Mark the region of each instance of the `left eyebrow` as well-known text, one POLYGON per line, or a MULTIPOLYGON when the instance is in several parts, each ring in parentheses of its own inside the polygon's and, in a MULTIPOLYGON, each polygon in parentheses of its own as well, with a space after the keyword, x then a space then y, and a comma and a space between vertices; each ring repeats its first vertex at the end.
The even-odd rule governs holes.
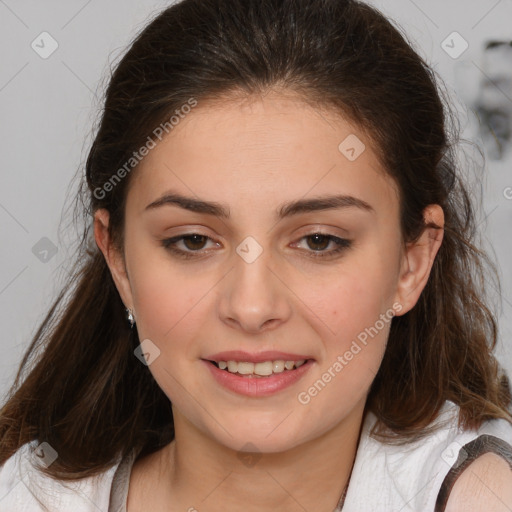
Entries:
MULTIPOLYGON (((285 203, 279 207, 275 215, 279 219, 305 213, 345 208, 355 208, 372 213, 376 213, 373 207, 365 201, 359 198, 349 195, 327 195, 314 198, 297 200, 285 203)), ((226 219, 230 219, 230 211, 228 206, 216 202, 212 202, 198 199, 171 192, 164 195, 146 206, 145 211, 150 210, 166 205, 173 205, 193 212, 211 215, 226 219)))

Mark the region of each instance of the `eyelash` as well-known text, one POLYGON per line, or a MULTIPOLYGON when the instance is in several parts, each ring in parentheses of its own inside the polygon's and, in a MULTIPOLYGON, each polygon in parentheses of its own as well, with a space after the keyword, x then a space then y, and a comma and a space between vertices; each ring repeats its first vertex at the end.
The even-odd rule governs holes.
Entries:
MULTIPOLYGON (((328 258, 340 253, 351 247, 353 241, 341 238, 326 233, 318 232, 314 232, 304 236, 300 240, 317 235, 327 238, 330 242, 334 242, 337 246, 336 248, 330 251, 315 251, 313 250, 307 251, 312 253, 308 256, 314 259, 319 258, 328 258)), ((185 259, 199 258, 201 255, 199 250, 195 251, 178 249, 174 246, 181 240, 195 236, 199 236, 208 240, 212 239, 199 233, 187 233, 172 238, 161 240, 162 246, 180 258, 185 259)))

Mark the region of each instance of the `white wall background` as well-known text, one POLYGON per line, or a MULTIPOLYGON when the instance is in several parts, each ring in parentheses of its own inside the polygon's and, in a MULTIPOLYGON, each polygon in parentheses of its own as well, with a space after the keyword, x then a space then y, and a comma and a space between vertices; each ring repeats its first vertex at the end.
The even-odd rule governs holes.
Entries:
MULTIPOLYGON (((151 17, 171 2, 162 0, 70 0, 66 1, 0 0, 0 144, 2 161, 0 171, 0 320, 1 324, 0 397, 4 396, 13 379, 22 355, 60 286, 60 280, 69 264, 64 227, 70 223, 69 212, 63 209, 69 202, 69 190, 75 190, 77 170, 82 170, 89 147, 98 104, 95 95, 106 75, 109 65, 134 35, 151 17), (58 45, 57 51, 44 60, 30 45, 43 32, 48 32, 58 45)), ((485 72, 481 58, 483 42, 490 38, 512 39, 512 0, 386 0, 373 0, 373 4, 398 22, 427 59, 441 75, 456 96, 464 100, 476 89, 485 72), (455 30, 467 42, 468 48, 458 59, 448 56, 441 44, 455 30)), ((498 311, 500 322, 500 344, 497 356, 512 375, 512 239, 512 197, 505 192, 512 184, 512 157, 509 152, 507 160, 500 162, 488 161, 481 228, 494 250, 501 270, 504 306, 498 311)), ((475 137, 475 119, 469 114, 463 122, 468 137, 475 137)), ((452 47, 452 54, 463 47, 464 41, 457 36, 443 44, 452 47)), ((495 91, 504 101, 512 103, 512 89, 495 91)), ((44 35, 46 49, 50 48, 51 40, 44 35)))

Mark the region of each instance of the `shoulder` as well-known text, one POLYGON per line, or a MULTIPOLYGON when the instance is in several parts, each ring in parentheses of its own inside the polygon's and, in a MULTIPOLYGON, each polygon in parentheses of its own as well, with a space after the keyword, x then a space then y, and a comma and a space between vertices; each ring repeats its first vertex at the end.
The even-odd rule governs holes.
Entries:
MULTIPOLYGON (((484 510, 491 512, 495 512, 512 509, 512 435, 506 435, 506 431, 502 429, 505 434, 500 438, 496 432, 492 435, 486 433, 478 435, 475 439, 467 443, 459 450, 457 460, 450 469, 443 482, 439 492, 436 509, 445 512, 456 512, 461 511, 468 512, 484 510)), ((489 425, 496 425, 495 421, 489 425)))
POLYGON ((89 512, 108 509, 113 477, 120 461, 116 461, 112 467, 96 476, 72 481, 66 481, 56 480, 46 475, 40 470, 41 466, 50 465, 56 452, 52 453, 50 457, 47 443, 32 442, 22 445, 0 468, 0 509, 4 512, 61 512, 72 510, 78 512, 89 512))
POLYGON ((487 453, 480 456, 469 465, 459 476, 450 493, 445 512, 479 512, 484 510, 488 512, 495 512, 508 511, 512 509, 512 465, 502 457, 494 453, 487 453))
MULTIPOLYGON (((353 511, 381 510, 383 506, 388 510, 446 512, 447 501, 451 497, 451 506, 457 503, 455 483, 477 458, 487 453, 496 455, 492 460, 500 467, 497 478, 507 478, 504 464, 507 452, 512 455, 512 425, 504 420, 491 420, 486 422, 477 430, 463 430, 458 427, 459 408, 451 402, 446 402, 432 425, 433 429, 419 440, 401 444, 388 443, 380 440, 372 435, 371 430, 377 419, 370 413, 365 420, 346 498, 347 510, 353 511), (370 492, 368 488, 368 482, 372 483, 370 492)), ((481 468, 482 462, 489 461, 490 457, 480 460, 478 466, 471 466, 472 470, 478 469, 477 476, 481 477, 479 471, 496 472, 496 468, 481 468)), ((458 492, 465 484, 463 479, 457 487, 458 492)), ((473 510, 462 507, 464 511, 473 510)))

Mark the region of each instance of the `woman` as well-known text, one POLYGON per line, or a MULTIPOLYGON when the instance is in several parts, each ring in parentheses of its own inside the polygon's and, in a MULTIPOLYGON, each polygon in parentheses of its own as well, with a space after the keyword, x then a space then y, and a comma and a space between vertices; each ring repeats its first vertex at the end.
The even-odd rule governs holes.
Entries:
POLYGON ((496 323, 477 284, 486 256, 473 245, 473 209, 452 152, 450 119, 445 113, 433 72, 385 17, 365 4, 349 0, 185 0, 166 9, 139 34, 111 77, 100 126, 86 163, 88 219, 81 259, 68 292, 57 299, 27 352, 0 420, 0 503, 7 510, 102 510, 279 511, 504 510, 511 507, 512 433, 509 386, 492 353, 497 337, 496 323), (42 342, 45 348, 22 383, 21 372, 42 342))

